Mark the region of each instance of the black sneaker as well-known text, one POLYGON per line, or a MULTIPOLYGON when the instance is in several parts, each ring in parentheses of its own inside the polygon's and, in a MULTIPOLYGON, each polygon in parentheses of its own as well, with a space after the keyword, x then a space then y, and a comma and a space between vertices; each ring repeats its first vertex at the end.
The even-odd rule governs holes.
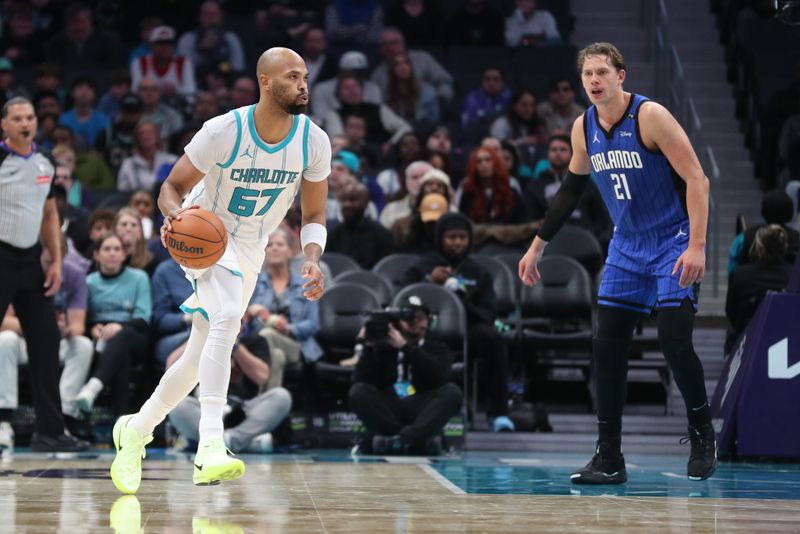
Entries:
POLYGON ((63 434, 56 436, 50 436, 37 433, 33 433, 31 440, 31 448, 33 452, 80 452, 88 450, 91 446, 88 442, 77 439, 67 434, 63 434))
POLYGON ((624 457, 620 452, 614 450, 609 443, 598 442, 595 454, 590 462, 584 467, 571 474, 570 479, 573 484, 621 484, 627 482, 627 476, 624 457))
POLYGON ((687 466, 688 479, 696 481, 705 480, 713 474, 717 465, 717 460, 715 434, 714 428, 710 423, 696 428, 694 427, 688 427, 689 435, 681 439, 682 444, 687 442, 691 442, 691 448, 690 457, 687 466))
POLYGON ((63 419, 66 428, 71 435, 79 440, 86 441, 90 443, 94 442, 94 433, 92 424, 88 419, 81 417, 74 417, 64 414, 63 419))

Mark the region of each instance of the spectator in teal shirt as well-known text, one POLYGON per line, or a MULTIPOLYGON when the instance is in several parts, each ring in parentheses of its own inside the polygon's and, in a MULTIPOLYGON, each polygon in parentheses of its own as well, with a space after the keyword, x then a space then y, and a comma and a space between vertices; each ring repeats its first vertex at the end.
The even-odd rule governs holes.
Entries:
POLYGON ((111 386, 114 415, 120 415, 128 412, 129 374, 131 366, 143 363, 148 352, 150 323, 152 311, 150 282, 147 274, 142 270, 125 266, 125 253, 121 239, 115 233, 107 233, 97 241, 94 256, 99 269, 87 276, 88 296, 87 321, 95 346, 97 365, 92 376, 80 391, 75 400, 82 411, 91 412, 95 400, 106 385, 111 386))

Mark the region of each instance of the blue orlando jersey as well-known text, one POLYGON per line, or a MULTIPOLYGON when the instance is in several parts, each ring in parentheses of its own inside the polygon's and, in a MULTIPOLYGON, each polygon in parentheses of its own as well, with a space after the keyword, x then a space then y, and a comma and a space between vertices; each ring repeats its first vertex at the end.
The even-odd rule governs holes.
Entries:
POLYGON ((681 225, 689 225, 685 204, 685 183, 674 171, 664 155, 646 148, 642 142, 638 124, 638 113, 641 105, 649 99, 640 95, 632 94, 629 104, 621 119, 607 133, 600 124, 596 107, 592 105, 586 112, 584 118, 584 132, 594 180, 603 198, 617 231, 627 236, 644 231, 664 228, 671 229, 681 225))

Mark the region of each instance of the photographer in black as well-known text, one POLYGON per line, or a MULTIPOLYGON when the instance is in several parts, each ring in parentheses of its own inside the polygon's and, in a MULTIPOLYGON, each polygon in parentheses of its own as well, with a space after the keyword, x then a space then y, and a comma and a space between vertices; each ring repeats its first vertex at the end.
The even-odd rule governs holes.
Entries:
POLYGON ((354 383, 349 392, 350 407, 363 422, 371 439, 364 440, 362 451, 377 454, 419 454, 438 455, 442 449, 440 433, 447 421, 460 410, 463 396, 458 386, 448 382, 452 361, 449 348, 444 344, 426 338, 431 318, 429 310, 417 296, 411 295, 400 309, 372 313, 360 332, 356 352, 362 352, 355 369, 354 383))

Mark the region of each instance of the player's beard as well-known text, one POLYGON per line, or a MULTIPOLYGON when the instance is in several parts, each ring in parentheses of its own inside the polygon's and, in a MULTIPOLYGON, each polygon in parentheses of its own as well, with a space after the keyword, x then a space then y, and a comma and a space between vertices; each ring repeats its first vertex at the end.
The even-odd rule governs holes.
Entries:
POLYGON ((273 86, 272 96, 278 105, 287 113, 291 115, 297 115, 305 112, 308 106, 308 102, 303 104, 297 103, 299 98, 302 95, 299 95, 293 99, 288 95, 288 89, 277 86, 273 86))

